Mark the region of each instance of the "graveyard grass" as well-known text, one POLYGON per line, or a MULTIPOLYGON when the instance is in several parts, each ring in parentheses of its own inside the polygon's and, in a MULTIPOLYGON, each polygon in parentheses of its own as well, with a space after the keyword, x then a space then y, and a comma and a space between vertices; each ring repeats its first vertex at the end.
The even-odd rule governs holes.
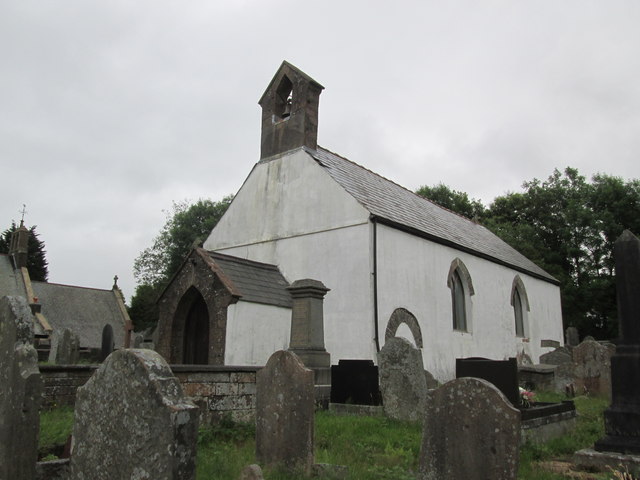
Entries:
POLYGON ((73 407, 61 407, 50 410, 43 410, 40 415, 40 427, 39 450, 39 455, 51 460, 51 456, 47 457, 54 448, 62 446, 66 443, 68 437, 71 433, 73 424, 73 407))
MULTIPOLYGON (((421 440, 421 428, 416 425, 395 421, 381 417, 338 416, 322 410, 316 414, 315 462, 349 466, 348 480, 409 480, 415 478, 421 440)), ((254 426, 234 423, 224 419, 216 428, 202 428, 198 440, 197 478, 206 479, 210 478, 236 480, 243 467, 255 462, 255 430, 254 426)), ((603 435, 602 413, 608 404, 606 399, 583 397, 574 398, 579 414, 578 423, 574 432, 542 445, 524 445, 521 450, 519 480, 558 480, 569 477, 544 471, 537 463, 554 459, 569 459, 573 452, 592 445, 594 441, 603 435)), ((51 445, 64 443, 71 430, 73 411, 69 408, 59 408, 49 412, 42 412, 40 443, 41 452, 51 445)), ((265 479, 270 480, 298 480, 300 475, 265 469, 265 479)), ((537 400, 542 401, 560 401, 565 397, 557 394, 539 394, 537 400)), ((594 478, 605 480, 614 478, 612 474, 603 474, 594 478)), ((334 477, 326 475, 316 478, 328 480, 334 477)))

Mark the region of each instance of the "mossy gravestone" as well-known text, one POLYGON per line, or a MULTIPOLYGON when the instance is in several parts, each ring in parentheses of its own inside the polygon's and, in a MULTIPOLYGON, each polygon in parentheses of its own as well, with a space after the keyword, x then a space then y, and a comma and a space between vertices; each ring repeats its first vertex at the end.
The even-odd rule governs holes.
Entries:
POLYGON ((425 416, 423 439, 420 456, 419 479, 424 480, 515 480, 517 476, 520 439, 520 412, 512 406, 505 396, 489 382, 476 378, 466 377, 451 381, 437 389, 429 391, 425 416))
POLYGON ((35 469, 37 457, 39 426, 39 411, 42 389, 42 382, 37 363, 37 353, 32 345, 33 337, 33 328, 31 311, 24 297, 2 297, 0 301, 0 479, 29 480, 35 478, 35 469))
POLYGON ((195 467, 198 420, 198 408, 185 396, 179 383, 162 357, 154 351, 131 349, 117 351, 110 355, 85 385, 78 389, 73 432, 74 440, 71 455, 71 480, 101 480, 124 479, 149 480, 186 480, 195 479, 195 467))
POLYGON ((274 466, 279 465, 290 470, 299 471, 304 474, 310 474, 314 457, 314 371, 308 370, 294 353, 286 351, 277 351, 270 357, 265 367, 257 372, 256 415, 256 458, 260 464, 274 466))
POLYGON ((51 337, 51 345, 48 359, 50 363, 61 365, 73 365, 78 363, 79 355, 79 337, 68 328, 54 331, 51 337))
POLYGON ((392 337, 387 340, 378 355, 380 390, 382 395, 385 414, 391 418, 404 421, 422 422, 427 392, 427 385, 421 352, 417 349, 406 339, 399 337, 392 337))

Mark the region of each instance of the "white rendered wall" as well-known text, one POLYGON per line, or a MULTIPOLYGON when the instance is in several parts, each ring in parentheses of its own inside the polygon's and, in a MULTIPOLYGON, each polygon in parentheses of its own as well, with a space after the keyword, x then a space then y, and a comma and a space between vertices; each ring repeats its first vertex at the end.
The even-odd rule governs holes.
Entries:
POLYGON ((270 355, 276 351, 288 348, 290 331, 291 309, 261 304, 240 301, 237 303, 229 306, 227 310, 227 322, 225 354, 225 365, 258 366, 265 365, 270 355))
MULTIPOLYGON (((479 356, 495 359, 503 359, 515 356, 519 352, 524 352, 536 362, 540 354, 550 350, 540 348, 540 339, 563 340, 559 287, 549 283, 472 255, 416 237, 383 225, 377 225, 378 257, 378 282, 379 330, 383 336, 391 313, 400 306, 412 312, 418 320, 422 331, 424 367, 442 382, 455 377, 455 358, 479 356), (475 292, 471 298, 467 315, 468 333, 452 329, 451 292, 446 283, 451 263, 456 258, 461 259, 469 271, 475 292), (515 275, 521 276, 530 304, 530 310, 527 314, 528 330, 528 341, 516 337, 514 314, 510 296, 515 275)), ((407 330, 400 332, 403 336, 411 334, 407 330)))
MULTIPOLYGON (((277 265, 289 283, 306 277, 320 280, 331 290, 325 298, 325 344, 334 365, 340 359, 376 359, 373 318, 373 226, 369 220, 369 212, 347 193, 302 149, 273 160, 256 165, 225 214, 203 245, 206 249, 277 265)), ((378 225, 378 331, 382 347, 388 319, 395 308, 404 307, 413 313, 419 321, 423 334, 425 367, 441 381, 454 378, 456 357, 482 356, 501 360, 523 351, 535 361, 547 350, 540 348, 540 339, 563 341, 559 287, 511 269, 385 226, 378 225), (451 263, 458 256, 469 270, 476 292, 470 299, 469 334, 452 329, 451 294, 446 282, 451 263), (515 322, 509 296, 516 273, 522 278, 530 304, 527 314, 529 342, 515 336, 515 322)), ((254 335, 227 336, 227 349, 253 348, 254 335)), ((227 358, 227 364, 246 363, 227 358)))
POLYGON ((224 215, 204 243, 204 248, 210 250, 220 250, 225 248, 291 237, 365 223, 368 219, 370 213, 363 207, 329 176, 327 172, 310 156, 303 150, 297 150, 265 163, 256 164, 224 215))
MULTIPOLYGON (((325 345, 334 363, 343 358, 356 359, 375 358, 371 266, 369 212, 363 207, 339 185, 302 149, 273 160, 256 165, 224 215, 204 244, 204 248, 239 257, 277 265, 289 283, 302 278, 318 279, 331 289, 324 298, 325 345)), ((246 345, 250 342, 250 336, 242 336, 239 341, 246 345)))
MULTIPOLYGON (((218 250, 223 253, 267 263, 277 264, 288 281, 292 282, 298 279, 310 278, 322 281, 326 287, 332 289, 326 295, 324 301, 324 322, 325 346, 331 357, 332 363, 337 363, 339 359, 375 359, 372 289, 369 250, 369 224, 356 226, 309 235, 305 235, 228 249, 218 250)), ((250 337, 244 336, 245 342, 250 337)))

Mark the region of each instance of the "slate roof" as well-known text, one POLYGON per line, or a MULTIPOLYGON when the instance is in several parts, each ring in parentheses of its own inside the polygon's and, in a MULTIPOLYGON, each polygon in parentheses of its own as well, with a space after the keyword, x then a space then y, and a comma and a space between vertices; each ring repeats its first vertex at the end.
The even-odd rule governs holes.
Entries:
POLYGON ((351 161, 318 146, 317 150, 305 149, 328 173, 341 186, 375 217, 383 223, 411 232, 437 242, 513 268, 550 282, 557 284, 557 280, 484 227, 464 217, 445 209, 399 185, 351 161))
POLYGON ((121 311, 114 291, 33 281, 32 286, 34 293, 38 298, 38 303, 42 304, 42 313, 54 330, 68 328, 79 336, 81 347, 101 348, 102 336, 102 331, 107 322, 112 324, 116 347, 122 347, 124 343, 125 320, 121 311))
POLYGON ((215 252, 207 251, 208 255, 219 267, 225 275, 229 278, 241 295, 241 300, 243 301, 292 308, 292 300, 287 288, 289 284, 279 270, 277 266, 240 258, 215 252))

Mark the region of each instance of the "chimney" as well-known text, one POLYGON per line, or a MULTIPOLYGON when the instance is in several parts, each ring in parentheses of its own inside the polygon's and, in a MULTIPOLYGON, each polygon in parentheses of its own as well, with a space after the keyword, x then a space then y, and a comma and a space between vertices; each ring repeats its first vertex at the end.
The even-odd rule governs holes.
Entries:
POLYGON ((24 225, 23 221, 20 222, 20 227, 13 232, 10 244, 9 254, 13 260, 14 268, 19 269, 27 266, 28 252, 28 241, 30 232, 24 225))
POLYGON ((259 102, 262 109, 261 160, 279 154, 304 146, 313 150, 317 148, 318 107, 320 94, 324 87, 296 67, 284 61, 270 83, 259 102))

